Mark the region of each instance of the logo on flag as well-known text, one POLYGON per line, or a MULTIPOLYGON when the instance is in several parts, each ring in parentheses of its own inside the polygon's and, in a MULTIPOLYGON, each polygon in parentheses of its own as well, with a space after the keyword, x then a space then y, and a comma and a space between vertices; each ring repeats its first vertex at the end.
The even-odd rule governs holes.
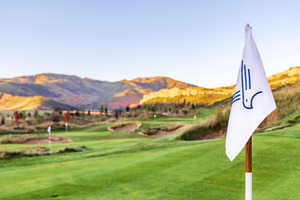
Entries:
POLYGON ((258 91, 254 89, 252 89, 251 84, 252 86, 251 80, 252 82, 251 75, 251 69, 247 67, 242 60, 240 71, 241 89, 240 89, 236 92, 234 94, 232 98, 232 103, 239 102, 237 101, 241 100, 242 104, 245 109, 253 109, 253 102, 256 96, 264 92, 260 91, 258 91))

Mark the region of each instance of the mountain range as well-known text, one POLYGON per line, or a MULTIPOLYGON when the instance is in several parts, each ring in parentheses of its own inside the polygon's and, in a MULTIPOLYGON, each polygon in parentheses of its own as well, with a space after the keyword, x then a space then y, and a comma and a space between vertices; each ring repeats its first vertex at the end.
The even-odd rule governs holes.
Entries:
MULTIPOLYGON (((222 101, 232 96, 235 86, 231 86, 214 88, 205 88, 199 87, 189 86, 185 88, 170 88, 162 89, 158 91, 150 93, 144 95, 142 100, 139 102, 142 104, 167 103, 191 103, 205 105, 210 105, 220 101, 222 101)), ((300 84, 300 67, 292 67, 280 73, 272 75, 268 78, 270 86, 274 90, 286 85, 293 84, 300 84)))
MULTIPOLYGON (((72 109, 76 108, 85 109, 97 109, 102 105, 112 108, 116 108, 141 104, 164 103, 192 103, 204 105, 210 105, 228 98, 233 94, 234 86, 221 87, 217 88, 206 88, 197 86, 170 78, 161 76, 144 78, 138 78, 131 80, 123 80, 114 82, 102 81, 86 78, 81 78, 77 76, 66 75, 50 73, 43 73, 43 74, 0 79, 0 110, 16 110, 39 109, 51 109, 55 108, 72 109)), ((276 89, 284 85, 298 83, 300 80, 300 67, 293 67, 283 72, 270 76, 269 79, 272 89, 276 89)))
POLYGON ((55 103, 56 101, 58 107, 66 105, 83 109, 98 109, 100 105, 104 105, 113 108, 123 107, 131 105, 138 104, 145 94, 157 91, 167 88, 185 88, 193 85, 189 84, 166 77, 137 78, 132 80, 125 80, 113 82, 95 80, 87 78, 82 78, 75 76, 47 73, 29 76, 24 76, 6 79, 0 79, 0 110, 18 110, 35 109, 46 109, 50 101, 52 106, 56 107, 55 103))

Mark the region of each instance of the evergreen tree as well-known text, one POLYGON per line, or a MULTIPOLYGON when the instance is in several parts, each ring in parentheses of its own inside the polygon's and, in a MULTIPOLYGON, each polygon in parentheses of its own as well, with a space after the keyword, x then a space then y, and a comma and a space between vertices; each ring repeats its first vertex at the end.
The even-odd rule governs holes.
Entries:
POLYGON ((5 125, 5 118, 6 117, 2 116, 1 121, 1 125, 5 125))
POLYGON ((28 112, 27 117, 31 118, 32 116, 31 112, 28 112))
POLYGON ((100 114, 104 113, 104 107, 105 106, 101 105, 99 110, 100 114))
POLYGON ((104 110, 105 116, 109 115, 108 114, 108 108, 106 106, 104 110))
POLYGON ((114 111, 115 117, 117 120, 119 117, 119 111, 117 110, 114 111))
POLYGON ((80 112, 78 110, 75 112, 75 116, 80 117, 80 112))
POLYGON ((34 113, 34 117, 36 120, 39 116, 39 114, 38 110, 35 110, 34 113))

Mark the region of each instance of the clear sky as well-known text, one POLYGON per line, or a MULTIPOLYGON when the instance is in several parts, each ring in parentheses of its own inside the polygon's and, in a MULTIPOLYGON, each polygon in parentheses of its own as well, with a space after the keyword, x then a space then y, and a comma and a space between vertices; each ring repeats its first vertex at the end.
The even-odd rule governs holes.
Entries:
POLYGON ((70 74, 102 80, 114 81, 138 77, 157 76, 167 76, 201 86, 212 87, 231 84, 235 82, 244 44, 244 25, 249 22, 253 27, 253 32, 265 66, 267 74, 279 72, 291 66, 300 65, 300 1, 296 0, 267 0, 171 0, 50 0, 46 1, 38 0, 2 0, 0 8, 0 62, 1 72, 0 77, 9 77, 47 72, 70 74))

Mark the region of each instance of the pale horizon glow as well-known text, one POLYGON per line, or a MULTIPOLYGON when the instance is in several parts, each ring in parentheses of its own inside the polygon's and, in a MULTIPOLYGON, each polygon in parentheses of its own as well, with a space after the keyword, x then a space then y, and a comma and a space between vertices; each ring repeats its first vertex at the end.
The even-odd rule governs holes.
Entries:
POLYGON ((195 0, 187 1, 172 0, 160 1, 156 0, 148 1, 129 0, 125 2, 120 0, 110 1, 79 1, 55 0, 42 2, 33 0, 23 1, 13 1, 2 2, 0 9, 0 65, 2 69, 1 78, 6 78, 43 73, 55 73, 73 75, 107 81, 129 80, 138 77, 165 76, 178 80, 205 87, 213 87, 231 85, 235 83, 244 44, 244 27, 248 22, 253 28, 253 33, 268 75, 283 71, 291 67, 300 65, 299 53, 300 49, 299 41, 300 29, 298 23, 300 16, 298 10, 300 4, 297 0, 283 1, 259 0, 199 1, 195 0))

